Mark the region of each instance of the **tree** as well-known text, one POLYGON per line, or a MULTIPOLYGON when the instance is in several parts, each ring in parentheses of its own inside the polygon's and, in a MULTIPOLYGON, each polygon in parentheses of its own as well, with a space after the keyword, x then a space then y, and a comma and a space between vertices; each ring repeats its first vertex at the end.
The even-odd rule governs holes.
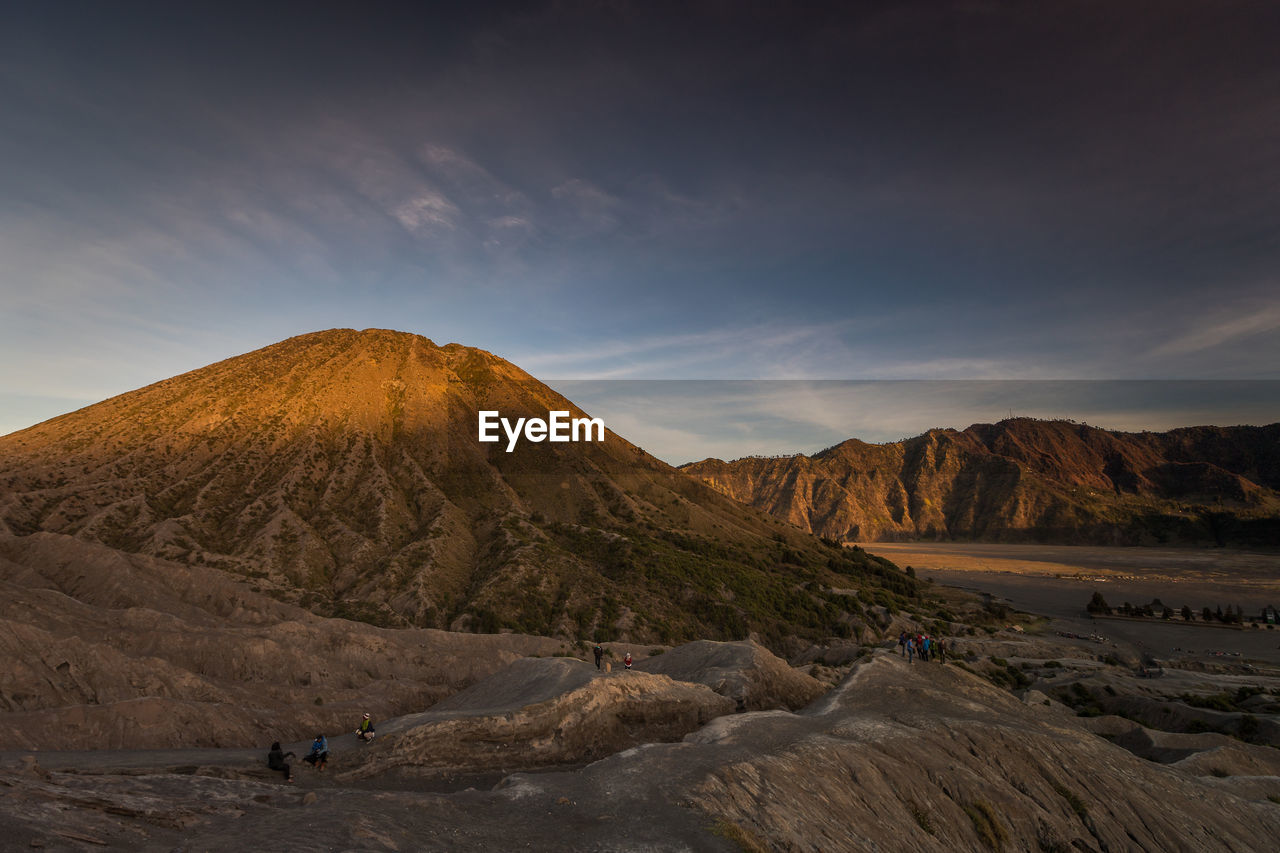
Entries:
POLYGON ((1162 619, 1166 620, 1170 620, 1173 615, 1173 611, 1170 607, 1165 606, 1162 611, 1162 619))
POLYGON ((1086 609, 1090 614, 1109 614, 1111 610, 1101 593, 1098 591, 1094 591, 1086 609))
POLYGON ((1213 617, 1213 613, 1209 607, 1205 606, 1202 610, 1202 620, 1206 622, 1210 621, 1213 617))
POLYGON ((1190 607, 1184 604, 1182 608, 1181 613, 1183 620, 1187 622, 1193 621, 1194 614, 1190 607))

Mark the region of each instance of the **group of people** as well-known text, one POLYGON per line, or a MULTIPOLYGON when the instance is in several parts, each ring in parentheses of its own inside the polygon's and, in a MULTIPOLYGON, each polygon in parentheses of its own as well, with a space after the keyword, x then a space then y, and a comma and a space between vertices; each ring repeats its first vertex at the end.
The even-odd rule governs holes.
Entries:
MULTIPOLYGON (((286 782, 293 782, 292 766, 286 760, 297 755, 291 751, 285 752, 278 741, 272 744, 266 760, 269 769, 283 774, 286 782)), ((326 769, 329 752, 328 742, 324 734, 320 733, 315 736, 310 751, 302 760, 314 767, 317 771, 322 772, 326 769)), ((364 713, 360 724, 355 733, 360 742, 368 743, 375 737, 375 728, 369 713, 364 713)))
POLYGON ((933 638, 926 634, 919 633, 913 634, 903 631, 898 638, 898 643, 900 647, 900 654, 907 657, 909 663, 914 661, 917 656, 924 662, 935 660, 946 663, 947 645, 945 639, 939 638, 933 638))
MULTIPOLYGON (((598 670, 602 668, 602 659, 606 651, 601 644, 597 643, 593 649, 595 664, 598 670)), ((631 653, 627 652, 623 659, 624 668, 628 670, 632 669, 633 663, 633 659, 631 653)))

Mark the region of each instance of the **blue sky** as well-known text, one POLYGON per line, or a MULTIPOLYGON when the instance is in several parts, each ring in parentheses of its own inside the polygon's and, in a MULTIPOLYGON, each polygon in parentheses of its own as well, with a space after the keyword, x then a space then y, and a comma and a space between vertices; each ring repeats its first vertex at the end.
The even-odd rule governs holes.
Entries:
MULTIPOLYGON (((1280 6, 1258 2, 912 2, 845 4, 566 2, 407 10, 401 5, 8 3, 0 15, 0 433, 211 362, 319 328, 380 326, 483 347, 546 379, 904 379, 917 380, 1280 379, 1280 6)), ((882 400, 882 420, 850 419, 848 434, 878 438, 904 426, 903 415, 967 417, 966 405, 945 411, 882 400)), ((1189 383, 1185 407, 1151 403, 1150 426, 1216 415, 1189 383)), ((660 455, 678 461, 716 436, 662 443, 660 455)), ((733 410, 741 426, 769 417, 763 399, 758 411, 733 410)), ((1126 411, 1114 423, 1142 427, 1142 412, 1126 411)), ((1064 397, 1062 416, 1090 405, 1064 397)), ((619 387, 581 402, 618 400, 619 387)), ((1272 421, 1264 400, 1246 403, 1272 421)))

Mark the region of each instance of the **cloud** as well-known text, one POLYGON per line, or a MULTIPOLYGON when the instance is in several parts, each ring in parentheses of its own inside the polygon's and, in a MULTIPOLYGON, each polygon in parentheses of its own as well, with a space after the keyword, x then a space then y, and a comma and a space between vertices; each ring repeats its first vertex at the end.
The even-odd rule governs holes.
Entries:
POLYGON ((1227 315, 1217 311, 1217 317, 1208 321, 1209 325, 1189 330, 1162 343, 1149 351, 1148 358, 1155 360, 1193 355, 1228 345, 1240 343, 1259 335, 1280 330, 1280 303, 1237 307, 1227 315))
POLYGON ((775 376, 786 373, 796 357, 796 350, 823 349, 836 359, 844 349, 839 336, 854 325, 848 321, 805 324, 770 323, 747 325, 732 325, 687 332, 605 339, 573 349, 556 351, 539 350, 513 354, 512 359, 535 375, 570 375, 580 378, 660 378, 674 373, 681 378, 721 378, 758 375, 775 376))
POLYGON ((571 222, 578 227, 570 229, 579 234, 586 234, 612 231, 618 227, 621 221, 622 201, 586 180, 574 177, 554 187, 550 191, 551 198, 566 205, 571 215, 571 222))
POLYGON ((455 222, 459 215, 459 208, 439 192, 426 192, 402 202, 392 212, 395 218, 412 234, 432 233, 439 228, 453 230, 455 222))

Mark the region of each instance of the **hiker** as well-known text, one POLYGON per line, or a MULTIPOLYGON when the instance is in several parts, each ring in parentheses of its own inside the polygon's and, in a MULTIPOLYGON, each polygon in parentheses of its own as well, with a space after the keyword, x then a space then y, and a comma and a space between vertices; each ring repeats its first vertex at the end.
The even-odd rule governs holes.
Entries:
POLYGON ((360 740, 367 743, 373 739, 375 735, 375 729, 370 717, 370 713, 364 713, 359 727, 355 733, 360 740))
POLYGON ((921 652, 921 658, 922 662, 928 662, 930 657, 931 638, 926 634, 922 639, 921 652))
POLYGON ((905 644, 906 652, 909 663, 913 663, 915 648, 915 641, 913 637, 908 637, 905 644))
POLYGON ((900 656, 906 656, 906 649, 907 635, 905 631, 901 631, 898 640, 898 644, 900 648, 900 656))
POLYGON ((945 664, 946 662, 946 644, 945 639, 940 638, 936 643, 938 659, 940 663, 945 664))
POLYGON ((291 766, 284 760, 289 757, 296 757, 292 751, 286 753, 282 751, 281 746, 279 742, 273 742, 267 757, 268 769, 275 771, 279 771, 283 773, 285 777, 285 781, 290 783, 294 781, 291 771, 291 766))
POLYGON ((628 670, 632 669, 632 656, 630 652, 627 652, 624 657, 623 661, 625 669, 628 670))
POLYGON ((593 651, 595 660, 595 665, 599 671, 601 668, 603 655, 604 651, 601 645, 598 642, 594 647, 593 651))
POLYGON ((302 759, 319 771, 323 771, 327 763, 328 749, 327 740, 323 734, 317 734, 312 744, 310 753, 302 759))

